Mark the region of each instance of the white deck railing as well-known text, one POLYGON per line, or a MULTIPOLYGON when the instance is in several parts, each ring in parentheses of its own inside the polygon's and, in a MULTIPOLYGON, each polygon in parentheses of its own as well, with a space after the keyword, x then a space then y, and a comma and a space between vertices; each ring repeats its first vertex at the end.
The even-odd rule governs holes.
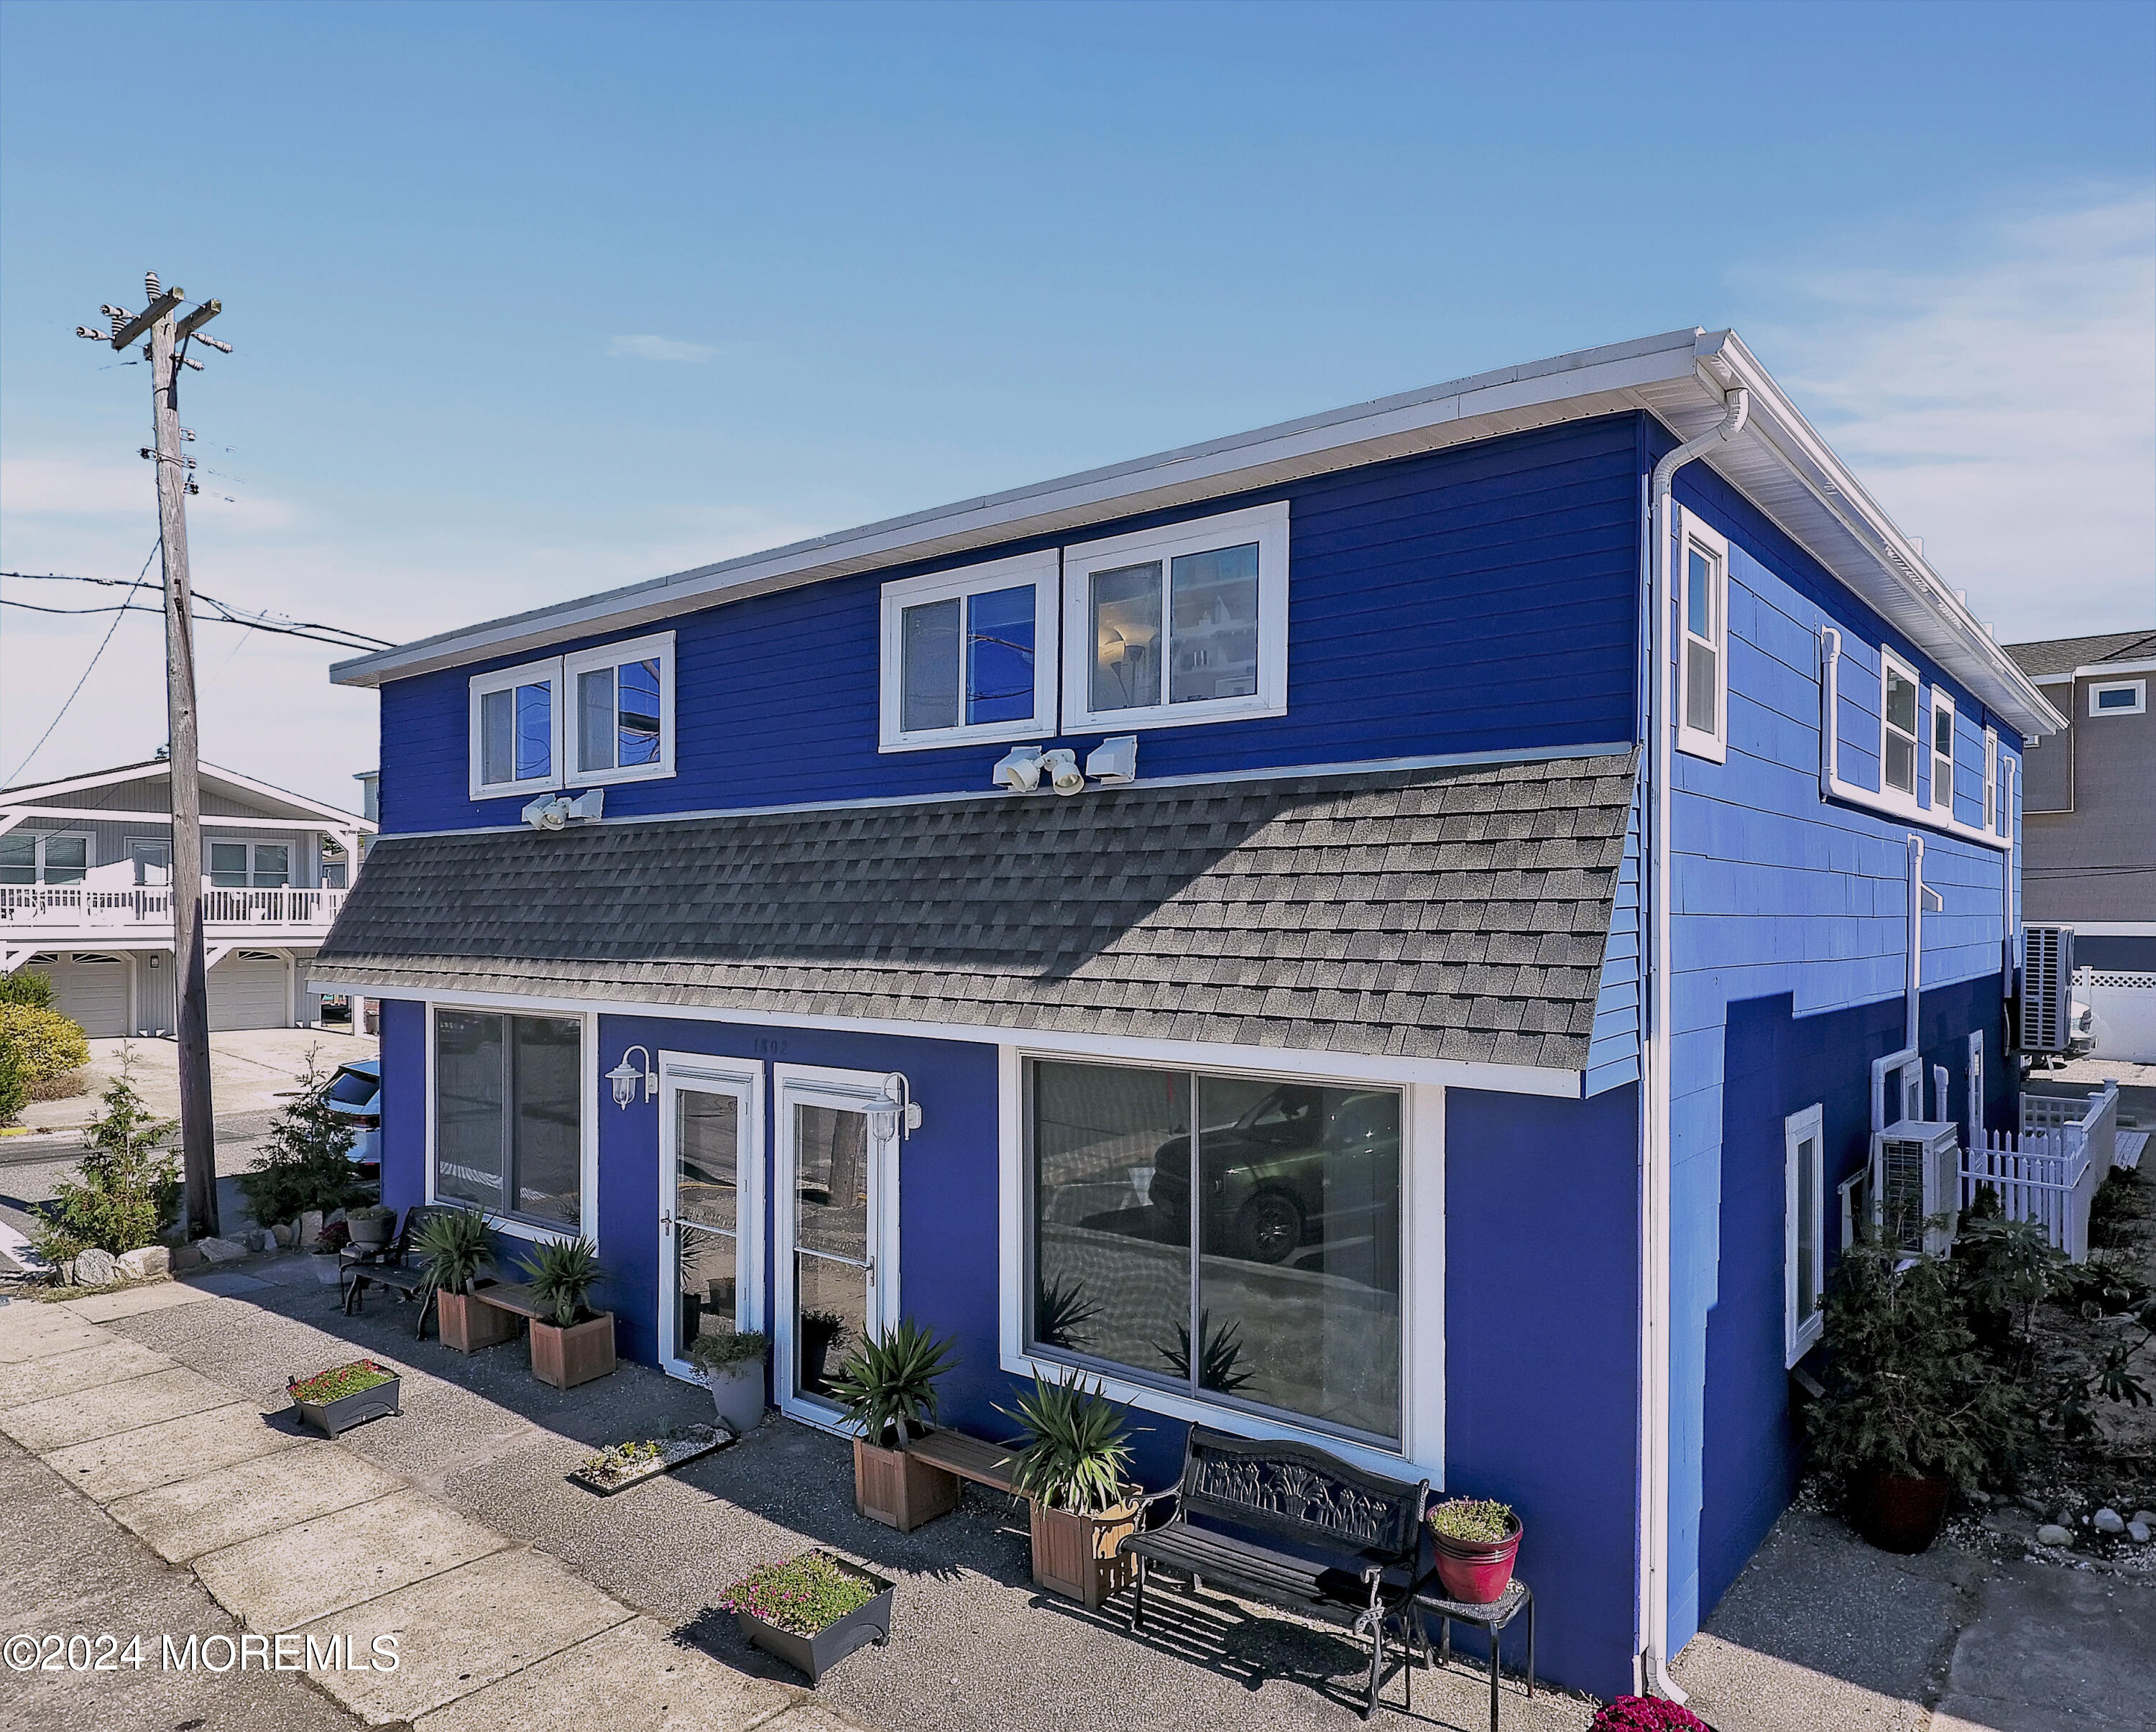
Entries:
POLYGON ((2094 1193, 2112 1166, 2116 1149, 2118 1088, 2110 1081, 2083 1099, 2022 1094, 2020 1132, 1985 1131, 1982 1147, 1964 1151, 1961 1171, 1962 1206, 1974 1203, 1979 1185, 1990 1185, 1997 1193, 2006 1219, 2041 1224, 2050 1242, 2077 1263, 2087 1259, 2088 1220, 2094 1193))
MULTIPOLYGON (((172 919, 170 890, 160 887, 94 889, 85 886, 0 886, 0 920, 18 929, 25 927, 72 929, 147 928, 170 928, 172 919)), ((203 918, 208 925, 252 928, 328 928, 348 892, 332 888, 208 888, 203 891, 203 918)))

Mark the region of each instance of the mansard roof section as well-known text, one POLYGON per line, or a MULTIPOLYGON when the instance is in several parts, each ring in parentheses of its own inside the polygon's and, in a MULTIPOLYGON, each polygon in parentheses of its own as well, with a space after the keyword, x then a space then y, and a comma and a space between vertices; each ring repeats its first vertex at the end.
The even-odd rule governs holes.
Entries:
MULTIPOLYGON (((102 811, 135 815, 170 815, 169 763, 156 758, 72 777, 0 790, 0 812, 34 809, 80 812, 87 816, 102 811)), ((282 820, 307 828, 375 833, 377 825, 356 813, 204 762, 198 768, 205 818, 247 816, 282 820)))
POLYGON ((1075 798, 1006 795, 814 811, 613 822, 567 830, 441 833, 381 839, 314 965, 316 978, 362 990, 603 1001, 1179 1041, 1581 1071, 1588 1055, 1637 764, 1627 754, 1183 785, 1096 789, 1075 798))

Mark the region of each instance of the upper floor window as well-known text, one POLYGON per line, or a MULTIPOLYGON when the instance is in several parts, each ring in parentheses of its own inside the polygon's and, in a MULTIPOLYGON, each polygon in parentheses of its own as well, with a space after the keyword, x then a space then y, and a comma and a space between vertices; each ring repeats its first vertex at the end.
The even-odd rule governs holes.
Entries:
POLYGON ((1054 733, 1057 557, 1053 549, 883 585, 880 749, 893 751, 1045 737, 1054 733))
POLYGON ((1678 748, 1720 763, 1726 759, 1727 542, 1687 510, 1683 514, 1683 533, 1679 545, 1682 650, 1679 664, 1678 748))
POLYGON ((2089 713, 2092 717, 2146 713, 2144 679, 2093 683, 2090 687, 2089 713))
POLYGON ((42 834, 18 830, 0 836, 0 884, 28 885, 31 884, 69 885, 85 882, 90 863, 90 837, 82 835, 42 834))
POLYGON ((1889 653, 1882 650, 1882 736, 1881 763, 1882 792, 1895 790, 1914 798, 1917 790, 1919 744, 1918 681, 1915 672, 1889 653))
POLYGON ((1169 726, 1286 712, 1288 506, 1282 502, 1102 540, 1064 550, 1063 724, 1068 731, 1169 726))
POLYGON ((470 684, 470 791, 474 799, 511 796, 567 785, 593 785, 673 774, 673 633, 668 632, 474 676, 470 684))
POLYGON ((282 888, 290 885, 290 847, 289 844, 213 840, 206 845, 209 881, 213 888, 282 888))
POLYGON ((1931 773, 1931 805, 1935 811, 1953 815, 1956 712, 1952 697, 1942 689, 1933 687, 1932 715, 1933 758, 1931 773))

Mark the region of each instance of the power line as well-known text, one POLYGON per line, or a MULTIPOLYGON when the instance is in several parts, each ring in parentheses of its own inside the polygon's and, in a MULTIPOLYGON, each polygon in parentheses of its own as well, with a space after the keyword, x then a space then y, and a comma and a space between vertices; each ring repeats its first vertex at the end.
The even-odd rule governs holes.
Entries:
MULTIPOLYGON (((329 633, 343 640, 336 646, 366 649, 393 647, 393 642, 324 622, 298 621, 278 615, 279 623, 273 623, 268 612, 251 613, 196 589, 192 598, 217 610, 210 614, 196 614, 195 618, 240 624, 285 635, 305 636, 316 633, 329 633)), ((122 580, 51 573, 40 573, 0 570, 0 578, 85 583, 100 587, 126 587, 132 593, 134 586, 122 580)), ((55 607, 0 598, 0 604, 44 613, 87 614, 113 610, 103 607, 80 608, 55 607)))
MULTIPOLYGON (((336 647, 364 650, 386 647, 380 640, 325 636, 300 626, 280 626, 258 619, 223 613, 197 612, 191 617, 204 623, 231 624, 249 629, 324 643, 336 647)), ((84 608, 52 607, 0 596, 0 607, 9 607, 48 614, 79 616, 131 612, 162 614, 163 609, 135 603, 84 608)), ((208 600, 198 594, 196 599, 208 600)))
MULTIPOLYGON (((43 734, 6 781, 10 784, 14 784, 51 736, 85 684, 117 630, 119 612, 126 609, 124 602, 121 609, 115 609, 115 619, 80 679, 43 734)), ((146 577, 149 563, 157 557, 161 542, 153 544, 136 580, 129 588, 130 598, 146 577)), ((119 580, 102 580, 116 585, 119 580)))

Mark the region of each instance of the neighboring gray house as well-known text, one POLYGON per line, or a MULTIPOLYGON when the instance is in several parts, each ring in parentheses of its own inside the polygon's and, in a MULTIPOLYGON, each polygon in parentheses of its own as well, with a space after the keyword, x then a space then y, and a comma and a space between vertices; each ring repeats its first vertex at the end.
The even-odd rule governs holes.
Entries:
MULTIPOLYGON (((95 1037, 169 1035, 175 1023, 168 765, 157 760, 0 792, 0 974, 28 966, 54 979, 59 1007, 95 1037)), ((306 986, 306 969, 341 906, 371 820, 206 763, 200 771, 212 1030, 309 1025, 321 1020, 321 999, 306 986)))
POLYGON ((2148 700, 2156 679, 2156 629, 2005 645, 2007 653, 2070 722, 2065 731, 2024 745, 2024 918, 2074 927, 2077 992, 2095 1010, 2098 1056, 2156 1062, 2156 719, 2148 700))

